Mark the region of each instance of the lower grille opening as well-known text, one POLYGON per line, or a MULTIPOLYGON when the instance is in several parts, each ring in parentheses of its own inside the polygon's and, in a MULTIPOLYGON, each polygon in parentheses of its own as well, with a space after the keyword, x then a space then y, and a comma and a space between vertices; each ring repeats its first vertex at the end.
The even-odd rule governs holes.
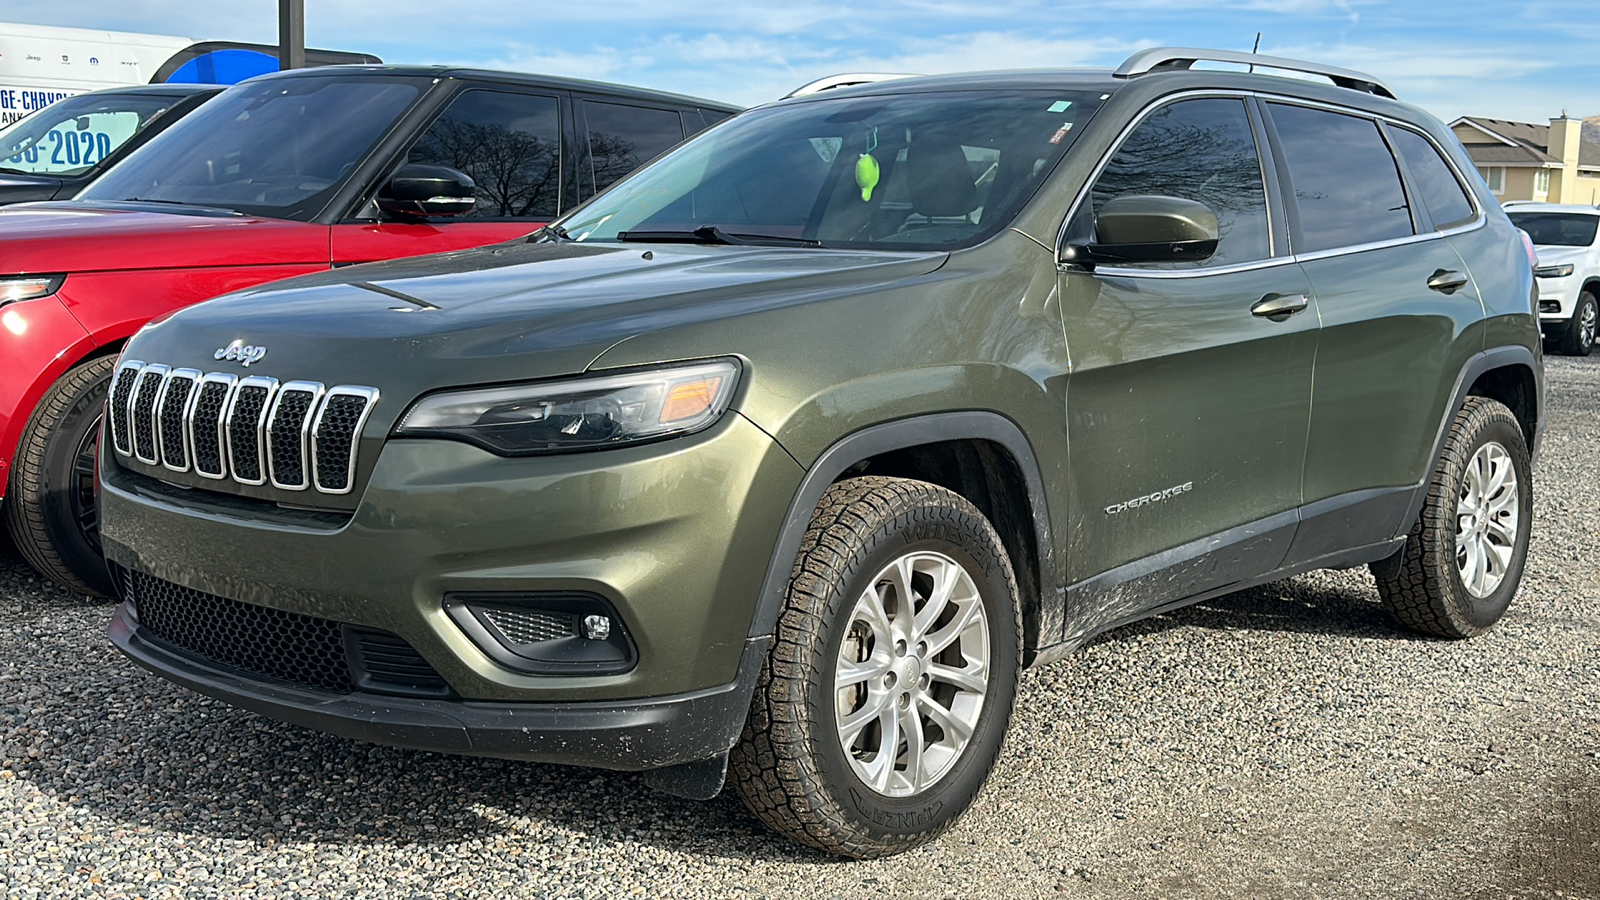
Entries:
POLYGON ((351 658, 355 666, 357 686, 364 690, 386 693, 398 693, 446 697, 452 693, 449 686, 414 648, 402 638, 389 633, 370 629, 350 627, 346 631, 351 658))
POLYGON ((360 690, 435 697, 451 696, 449 685, 404 639, 389 633, 211 595, 140 572, 113 567, 125 599, 132 603, 141 631, 163 643, 188 653, 259 677, 339 694, 360 690))

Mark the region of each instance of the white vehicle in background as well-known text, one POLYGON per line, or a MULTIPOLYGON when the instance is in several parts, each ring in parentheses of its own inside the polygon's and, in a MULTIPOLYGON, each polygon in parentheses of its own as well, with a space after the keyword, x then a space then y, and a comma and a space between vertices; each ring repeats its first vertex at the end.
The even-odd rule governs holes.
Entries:
MULTIPOLYGON (((10 124, 62 98, 97 89, 140 84, 175 83, 229 84, 278 69, 276 46, 222 41, 198 41, 189 37, 9 23, 0 23, 0 126, 10 124)), ((315 50, 307 50, 307 65, 381 62, 377 57, 365 54, 315 50)))
POLYGON ((1541 327, 1546 338, 1556 342, 1561 352, 1568 355, 1588 356, 1594 347, 1597 320, 1600 316, 1600 224, 1600 207, 1579 205, 1518 202, 1506 205, 1509 218, 1532 238, 1539 259, 1535 273, 1539 295, 1538 304, 1541 327))

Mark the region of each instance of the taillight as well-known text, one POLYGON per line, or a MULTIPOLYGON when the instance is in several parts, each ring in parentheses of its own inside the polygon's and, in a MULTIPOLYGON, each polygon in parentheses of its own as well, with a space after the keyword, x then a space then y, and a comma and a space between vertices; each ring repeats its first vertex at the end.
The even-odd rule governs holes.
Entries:
POLYGON ((1520 236, 1528 258, 1530 268, 1538 268, 1538 258, 1531 238, 1525 231, 1518 229, 1519 236, 1520 236))

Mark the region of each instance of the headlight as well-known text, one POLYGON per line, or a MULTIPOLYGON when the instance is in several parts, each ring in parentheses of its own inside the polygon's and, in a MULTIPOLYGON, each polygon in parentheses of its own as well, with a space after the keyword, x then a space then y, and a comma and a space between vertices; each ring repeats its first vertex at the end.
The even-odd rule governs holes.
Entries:
POLYGON ((49 296, 59 290, 64 281, 65 275, 39 275, 35 276, 20 276, 0 278, 0 307, 16 301, 36 299, 49 296))
POLYGON ((395 429, 395 436, 453 438, 467 441, 498 454, 516 456, 603 448, 692 433, 705 429, 718 420, 730 405, 739 372, 738 363, 730 358, 692 364, 505 387, 452 391, 426 396, 414 404, 395 429))
POLYGON ((1545 278, 1554 278, 1570 276, 1574 270, 1574 264, 1562 264, 1564 265, 1542 266, 1535 268, 1535 276, 1545 278))

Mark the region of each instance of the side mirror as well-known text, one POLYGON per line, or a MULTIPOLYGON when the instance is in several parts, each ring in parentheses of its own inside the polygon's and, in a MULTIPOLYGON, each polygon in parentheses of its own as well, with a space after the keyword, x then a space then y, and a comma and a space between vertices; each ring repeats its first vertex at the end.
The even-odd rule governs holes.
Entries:
POLYGON ((1063 250, 1062 261, 1089 265, 1140 262, 1204 261, 1215 253, 1219 236, 1217 215, 1203 203, 1167 196, 1133 195, 1118 197, 1106 202, 1095 219, 1095 235, 1091 243, 1070 244, 1063 250))
POLYGON ((475 183, 468 175, 455 169, 443 166, 419 164, 407 164, 399 168, 390 179, 376 194, 376 203, 385 213, 402 218, 426 218, 460 216, 471 212, 475 204, 475 183))

